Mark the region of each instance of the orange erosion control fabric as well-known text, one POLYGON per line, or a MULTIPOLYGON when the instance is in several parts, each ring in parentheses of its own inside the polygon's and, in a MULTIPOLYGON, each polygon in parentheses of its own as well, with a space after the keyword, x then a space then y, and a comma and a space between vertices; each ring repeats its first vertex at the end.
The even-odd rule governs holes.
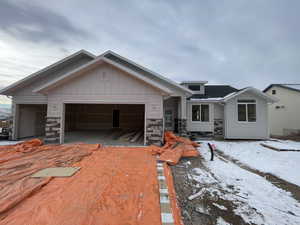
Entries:
POLYGON ((195 157, 199 156, 199 153, 196 148, 197 147, 201 146, 195 142, 191 141, 188 139, 181 137, 176 136, 171 132, 165 132, 165 144, 162 148, 155 146, 150 146, 151 149, 153 154, 157 154, 160 155, 159 160, 162 161, 166 162, 170 165, 174 165, 177 164, 181 157, 195 157))
POLYGON ((49 182, 52 178, 31 178, 30 175, 44 168, 52 167, 67 166, 79 161, 84 157, 90 155, 94 150, 98 150, 100 146, 98 145, 77 144, 67 145, 42 145, 42 142, 38 139, 33 140, 14 145, 6 146, 1 146, 0 151, 0 224, 4 223, 1 219, 7 216, 11 210, 17 209, 18 204, 26 199, 31 195, 49 182))
MULTIPOLYGON (((41 224, 46 225, 135 225, 141 224, 146 225, 161 225, 159 197, 158 185, 156 167, 156 157, 152 155, 148 147, 134 148, 130 147, 126 148, 118 147, 105 147, 76 163, 72 164, 81 168, 74 176, 66 178, 54 178, 40 190, 33 195, 27 197, 21 202, 9 210, 9 213, 5 213, 0 222, 1 225, 37 225, 41 224)), ((50 160, 57 161, 63 160, 58 158, 49 156, 42 161, 50 160)), ((44 150, 43 155, 54 150, 44 150)), ((33 183, 32 178, 28 178, 28 183, 33 183)), ((18 192, 18 187, 13 188, 15 192, 18 192)), ((59 149, 68 154, 67 150, 59 149)), ((30 159, 33 160, 34 156, 30 159)))
MULTIPOLYGON (((147 147, 102 147, 98 144, 86 144, 44 145, 38 138, 33 140, 14 145, 0 147, 0 225, 130 225, 161 225, 161 217, 158 179, 157 181, 156 155, 160 155, 159 160, 164 161, 172 165, 176 164, 182 157, 198 156, 197 144, 187 139, 176 136, 167 131, 165 136, 166 144, 162 147, 153 146, 147 147), (74 176, 62 178, 31 178, 30 175, 42 169, 52 167, 59 167, 61 166, 74 166, 82 168, 74 176)), ((176 195, 170 168, 165 164, 165 172, 171 201, 171 205, 176 225, 182 225, 180 213, 176 200, 176 195)))

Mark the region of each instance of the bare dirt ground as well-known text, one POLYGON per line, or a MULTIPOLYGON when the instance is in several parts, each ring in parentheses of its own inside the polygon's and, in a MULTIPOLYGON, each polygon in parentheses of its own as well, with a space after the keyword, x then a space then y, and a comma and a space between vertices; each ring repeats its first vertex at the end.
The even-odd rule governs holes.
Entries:
POLYGON ((206 183, 200 184, 197 182, 195 182, 189 177, 194 173, 193 168, 201 168, 207 173, 209 173, 212 177, 213 175, 210 170, 203 164, 201 156, 196 158, 182 159, 178 165, 172 167, 172 171, 175 183, 175 187, 178 198, 179 204, 181 208, 183 219, 184 225, 212 225, 217 224, 217 219, 220 217, 227 222, 231 224, 248 224, 239 216, 234 213, 236 206, 232 201, 225 200, 221 198, 220 194, 225 194, 227 191, 219 187, 217 183, 213 183, 207 184, 206 183), (191 197, 192 190, 197 189, 198 191, 213 187, 220 191, 219 192, 215 192, 213 196, 207 193, 201 198, 196 198, 189 200, 190 195, 191 197))
MULTIPOLYGON (((254 215, 261 218, 265 217, 254 208, 247 204, 246 197, 241 195, 238 188, 233 185, 228 185, 225 187, 221 185, 216 177, 210 169, 205 164, 205 160, 200 155, 199 157, 182 159, 179 164, 171 167, 177 196, 183 219, 184 225, 194 225, 235 224, 233 225, 256 224, 245 220, 248 214, 250 219, 254 215), (205 179, 206 181, 200 182, 192 178, 196 175, 197 176, 211 177, 212 182, 206 182, 209 179, 205 179), (242 207, 245 216, 240 216, 236 211, 242 207), (229 200, 223 197, 226 196, 233 196, 233 200, 229 200), (200 174, 195 174, 200 169, 200 174)), ((291 192, 293 198, 300 202, 300 187, 285 181, 271 174, 266 174, 248 167, 220 152, 216 152, 216 157, 221 160, 227 163, 234 163, 240 170, 245 170, 262 177, 280 189, 291 192)), ((279 210, 285 214, 297 217, 299 217, 292 212, 279 210)))
POLYGON ((299 202, 300 202, 300 187, 292 183, 291 183, 269 173, 264 173, 260 171, 253 169, 248 166, 229 156, 218 150, 216 150, 217 155, 220 159, 227 160, 235 164, 244 169, 263 177, 273 184, 274 185, 281 189, 282 189, 291 193, 294 198, 299 202))

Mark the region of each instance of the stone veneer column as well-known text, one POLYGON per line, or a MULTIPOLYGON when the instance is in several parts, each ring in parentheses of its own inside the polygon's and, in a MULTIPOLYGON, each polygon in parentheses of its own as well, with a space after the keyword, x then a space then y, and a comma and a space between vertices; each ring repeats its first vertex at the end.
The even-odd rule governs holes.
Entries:
POLYGON ((187 135, 187 120, 185 119, 176 119, 178 120, 177 124, 178 122, 178 134, 181 136, 186 137, 187 135))
POLYGON ((60 138, 61 118, 59 117, 47 117, 46 120, 45 132, 46 136, 45 138, 45 142, 50 143, 59 143, 60 138))
POLYGON ((214 119, 214 136, 223 136, 223 119, 214 119))
POLYGON ((161 146, 163 143, 163 119, 147 119, 146 122, 146 144, 149 145, 153 144, 156 145, 161 146))
POLYGON ((16 136, 14 133, 15 125, 14 120, 15 122, 16 116, 17 116, 15 112, 16 112, 16 105, 13 103, 11 106, 11 115, 14 116, 10 119, 9 120, 9 135, 8 139, 11 140, 15 140, 15 136, 16 136))

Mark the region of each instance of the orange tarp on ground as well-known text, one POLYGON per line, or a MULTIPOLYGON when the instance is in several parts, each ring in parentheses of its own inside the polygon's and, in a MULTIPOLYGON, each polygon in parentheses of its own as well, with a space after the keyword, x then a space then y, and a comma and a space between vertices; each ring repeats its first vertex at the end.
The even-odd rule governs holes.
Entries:
MULTIPOLYGON (((40 224, 47 225, 136 225, 140 224, 147 225, 153 224, 157 225, 161 224, 158 184, 156 166, 156 154, 160 155, 159 159, 172 165, 177 164, 181 157, 198 156, 197 143, 177 136, 170 132, 165 133, 166 144, 162 147, 153 146, 147 147, 102 147, 97 144, 85 144, 45 145, 37 139, 10 146, 0 146, 0 225, 36 225, 40 224), (30 175, 44 168, 64 166, 72 166, 82 167, 73 177, 59 178, 31 178, 30 175)), ((176 225, 180 225, 180 213, 176 204, 174 185, 172 185, 170 171, 165 169, 170 191, 170 195, 176 225)))
POLYGON ((147 148, 133 148, 107 147, 95 152, 74 165, 82 168, 74 176, 66 178, 54 178, 45 186, 41 190, 25 200, 12 209, 0 223, 4 225, 36 225, 40 224, 47 225, 127 225, 136 225, 140 224, 147 225, 161 225, 158 185, 156 167, 156 159, 147 148))
POLYGON ((91 154, 95 150, 99 149, 100 145, 96 144, 92 145, 84 144, 60 145, 42 145, 41 141, 36 139, 15 145, 7 146, 1 146, 0 153, 0 220, 8 214, 11 209, 49 182, 52 178, 31 178, 30 175, 44 168, 64 166, 67 166, 72 164, 91 154))
POLYGON ((199 153, 196 148, 200 146, 200 145, 186 138, 181 137, 174 135, 172 132, 169 131, 165 132, 165 144, 163 147, 151 146, 150 147, 153 154, 157 154, 160 155, 159 160, 162 161, 166 162, 171 165, 174 165, 178 163, 181 157, 195 157, 199 156, 199 153))

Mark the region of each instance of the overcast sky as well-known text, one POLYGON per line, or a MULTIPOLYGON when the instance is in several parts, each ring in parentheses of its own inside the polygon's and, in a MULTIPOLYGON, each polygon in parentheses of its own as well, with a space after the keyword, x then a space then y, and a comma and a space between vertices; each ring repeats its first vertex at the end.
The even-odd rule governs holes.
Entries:
POLYGON ((27 0, 0 0, 0 86, 5 86, 60 59, 81 49, 85 49, 97 55, 110 49, 128 58, 176 81, 189 80, 206 80, 213 84, 228 84, 238 88, 246 86, 253 86, 261 89, 272 83, 300 83, 300 0, 239 0, 233 1, 225 0, 166 1, 133 0, 85 1, 65 0, 53 1, 27 0))

